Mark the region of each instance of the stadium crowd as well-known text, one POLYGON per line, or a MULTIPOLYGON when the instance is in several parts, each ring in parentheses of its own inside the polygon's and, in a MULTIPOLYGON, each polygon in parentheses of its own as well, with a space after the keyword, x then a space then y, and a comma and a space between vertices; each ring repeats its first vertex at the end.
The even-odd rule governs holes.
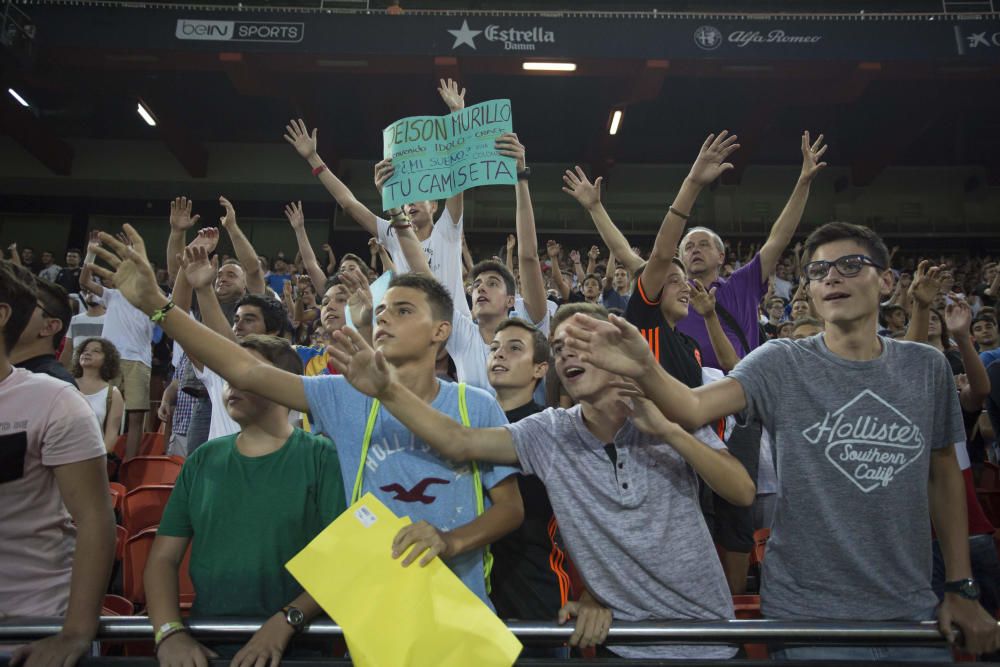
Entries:
MULTIPOLYGON (((203 666, 217 654, 249 667, 322 650, 294 636, 322 610, 283 565, 365 492, 414 521, 391 544, 403 566, 421 567, 437 556, 501 618, 575 622, 570 647, 634 658, 728 658, 740 649, 725 645, 604 646, 612 621, 734 619, 734 598, 759 585, 761 615, 770 619, 937 620, 946 638, 959 628, 966 650, 981 655, 999 650, 1000 571, 992 506, 977 495, 997 464, 995 434, 1000 423, 1000 342, 997 330, 998 264, 989 257, 923 257, 886 244, 867 227, 840 222, 799 229, 812 184, 824 170, 825 137, 800 136, 801 172, 767 238, 745 248, 688 221, 699 194, 729 168, 739 139, 725 130, 704 138, 649 250, 632 246, 601 202, 601 179, 567 168, 561 186, 591 217, 603 244, 570 249, 536 234, 526 148, 515 133, 497 138, 497 151, 517 161, 514 231, 498 254, 474 258, 463 236, 463 195, 412 203, 381 216, 365 207, 322 159, 317 130, 293 119, 283 137, 348 215, 370 235, 370 258, 313 248, 300 201, 284 209, 299 251, 293 258, 251 244, 224 196, 219 227, 200 226, 193 202, 182 196, 170 202, 165 267, 154 267, 136 230, 93 233, 87 249, 70 248, 61 267, 54 253, 10 244, 0 274, 0 617, 65 616, 60 634, 14 650, 13 664, 68 666, 89 651, 106 594, 122 591, 115 523, 123 515, 108 488, 151 462, 176 461, 141 576, 145 591, 137 601, 156 631, 155 652, 162 667, 203 666), (245 646, 200 643, 185 630, 183 616, 268 619, 245 646), (767 558, 750 559, 764 534, 767 558), (215 252, 227 236, 235 256, 215 252), (162 437, 146 438, 160 421, 162 437)), ((775 658, 950 659, 947 648, 772 647, 775 658)), ((438 90, 451 112, 464 108, 465 92, 449 79, 438 90)), ((373 168, 378 189, 394 174, 390 159, 373 168)))

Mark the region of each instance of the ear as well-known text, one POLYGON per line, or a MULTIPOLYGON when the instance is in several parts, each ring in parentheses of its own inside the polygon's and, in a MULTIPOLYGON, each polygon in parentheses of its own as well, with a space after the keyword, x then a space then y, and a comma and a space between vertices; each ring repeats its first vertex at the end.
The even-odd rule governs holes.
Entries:
POLYGON ((508 311, 514 307, 516 299, 514 295, 509 295, 506 297, 506 301, 507 309, 508 311))
POLYGON ((880 274, 880 289, 882 293, 891 293, 895 286, 895 276, 890 268, 880 274))
POLYGON ((549 362, 542 362, 537 364, 536 363, 532 375, 532 379, 541 379, 545 377, 548 371, 549 366, 549 362))
POLYGON ((444 343, 450 337, 452 326, 448 321, 440 321, 435 324, 432 335, 432 341, 436 344, 444 343))
POLYGON ((45 323, 39 333, 39 337, 50 337, 56 335, 62 328, 62 321, 57 319, 46 317, 45 319, 45 323))
POLYGON ((0 303, 0 327, 5 327, 9 321, 12 313, 12 307, 7 303, 0 303))

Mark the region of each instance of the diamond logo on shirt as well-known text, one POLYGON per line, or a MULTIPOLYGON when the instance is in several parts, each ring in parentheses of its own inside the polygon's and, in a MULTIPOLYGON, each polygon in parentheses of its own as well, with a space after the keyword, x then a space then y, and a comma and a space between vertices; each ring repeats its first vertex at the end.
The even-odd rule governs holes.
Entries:
POLYGON ((919 427, 897 409, 874 392, 866 389, 835 412, 826 414, 822 421, 803 429, 802 434, 810 444, 825 446, 825 455, 829 462, 865 493, 888 486, 896 476, 921 456, 925 447, 925 440, 919 427))

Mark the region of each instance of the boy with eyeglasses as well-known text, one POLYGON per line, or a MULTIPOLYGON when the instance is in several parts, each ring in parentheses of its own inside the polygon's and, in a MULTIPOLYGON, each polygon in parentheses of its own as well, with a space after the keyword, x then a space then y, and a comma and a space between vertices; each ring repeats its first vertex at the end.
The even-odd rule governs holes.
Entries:
MULTIPOLYGON (((725 380, 692 390, 658 369, 641 334, 622 319, 605 323, 578 317, 567 325, 566 342, 584 361, 633 379, 666 415, 688 429, 746 409, 749 418, 759 419, 774 438, 779 480, 778 499, 762 579, 761 599, 764 616, 777 619, 924 620, 937 617, 943 635, 954 640, 953 624, 961 629, 966 649, 976 653, 995 651, 1000 645, 998 626, 977 602, 978 588, 970 570, 964 485, 953 447, 966 439, 951 372, 944 357, 929 347, 876 335, 880 295, 892 285, 887 248, 869 228, 835 221, 818 229, 805 241, 807 290, 826 325, 823 334, 800 340, 781 339, 769 342, 743 359, 725 380), (946 597, 939 607, 931 585, 930 514, 945 557, 946 597), (796 410, 784 409, 793 400, 796 410)), ((944 648, 890 647, 794 647, 777 651, 788 659, 951 660, 944 648)))

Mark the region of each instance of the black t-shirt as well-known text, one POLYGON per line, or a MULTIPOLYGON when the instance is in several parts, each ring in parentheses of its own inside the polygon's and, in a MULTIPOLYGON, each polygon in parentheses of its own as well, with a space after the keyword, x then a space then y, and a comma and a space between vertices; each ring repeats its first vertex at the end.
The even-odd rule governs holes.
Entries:
POLYGON ((81 267, 74 268, 64 267, 58 272, 55 282, 66 290, 70 294, 80 292, 80 281, 81 267))
MULTIPOLYGON (((520 527, 491 546, 494 557, 491 598, 499 617, 524 620, 554 620, 569 591, 569 577, 564 566, 565 556, 559 544, 556 521, 544 485, 536 476, 518 475, 517 479, 524 506, 525 518, 520 527)), ((513 423, 543 410, 537 403, 530 403, 505 413, 508 421, 513 423)))
POLYGON ((76 381, 66 368, 61 364, 55 356, 51 354, 47 354, 28 359, 14 365, 15 367, 22 368, 34 373, 46 374, 77 387, 76 381))
POLYGON ((654 356, 669 374, 693 389, 702 385, 701 358, 700 348, 694 339, 671 327, 667 322, 660 310, 659 294, 654 301, 649 299, 642 286, 642 277, 640 276, 636 289, 629 301, 625 313, 625 319, 638 328, 652 349, 654 356))

